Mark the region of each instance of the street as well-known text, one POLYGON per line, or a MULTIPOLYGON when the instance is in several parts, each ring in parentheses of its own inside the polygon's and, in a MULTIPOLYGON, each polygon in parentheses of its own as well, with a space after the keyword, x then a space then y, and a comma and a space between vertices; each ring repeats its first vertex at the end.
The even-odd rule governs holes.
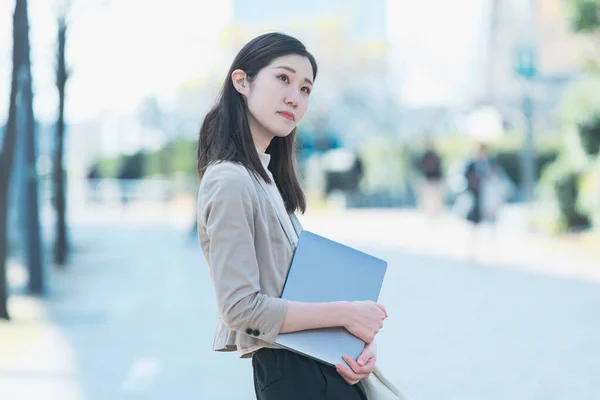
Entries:
MULTIPOLYGON (((0 326, 0 351, 8 353, 0 358, 0 399, 94 400, 119 399, 254 399, 250 360, 239 360, 234 353, 217 353, 210 350, 217 316, 208 270, 197 241, 184 230, 166 226, 136 226, 116 223, 100 225, 80 225, 73 229, 76 251, 70 267, 49 273, 51 291, 44 300, 26 297, 16 288, 10 304, 16 320, 0 326)), ((336 236, 335 230, 322 232, 387 260, 389 264, 381 299, 390 316, 378 337, 380 365, 392 379, 415 400, 501 400, 510 399, 597 400, 600 396, 600 341, 600 291, 597 283, 569 277, 479 264, 467 260, 414 253, 361 240, 367 233, 359 229, 336 236)), ((304 226, 319 232, 319 217, 309 218, 304 226)), ((14 266, 13 274, 18 275, 19 266, 14 266)))

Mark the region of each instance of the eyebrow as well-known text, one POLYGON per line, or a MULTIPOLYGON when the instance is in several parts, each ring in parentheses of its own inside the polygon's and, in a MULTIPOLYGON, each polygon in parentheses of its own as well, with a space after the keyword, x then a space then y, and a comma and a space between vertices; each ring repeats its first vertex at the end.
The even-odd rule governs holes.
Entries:
MULTIPOLYGON (((281 65, 283 66, 279 66, 272 68, 275 69, 284 69, 289 71, 293 73, 296 73, 296 70, 288 66, 281 65)), ((304 78, 304 81, 312 86, 313 86, 313 82, 309 79, 308 78, 304 78)))

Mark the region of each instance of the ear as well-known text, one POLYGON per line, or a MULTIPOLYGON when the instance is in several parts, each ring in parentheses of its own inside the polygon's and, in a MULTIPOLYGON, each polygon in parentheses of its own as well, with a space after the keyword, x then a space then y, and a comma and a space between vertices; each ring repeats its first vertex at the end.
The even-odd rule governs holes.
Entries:
POLYGON ((247 95, 248 85, 247 76, 246 72, 240 69, 237 69, 232 72, 231 76, 232 82, 234 87, 240 94, 247 95))

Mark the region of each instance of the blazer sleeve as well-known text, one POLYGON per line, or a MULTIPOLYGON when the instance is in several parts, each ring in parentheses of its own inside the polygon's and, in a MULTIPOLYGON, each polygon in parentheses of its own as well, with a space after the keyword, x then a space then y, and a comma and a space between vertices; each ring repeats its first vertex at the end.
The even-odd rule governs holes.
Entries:
POLYGON ((287 312, 287 300, 262 294, 260 286, 260 271, 254 245, 254 188, 250 176, 235 165, 221 164, 214 167, 204 175, 199 195, 199 228, 205 231, 208 242, 207 260, 216 295, 218 311, 222 320, 229 329, 244 333, 270 343, 274 342, 280 331, 287 312))

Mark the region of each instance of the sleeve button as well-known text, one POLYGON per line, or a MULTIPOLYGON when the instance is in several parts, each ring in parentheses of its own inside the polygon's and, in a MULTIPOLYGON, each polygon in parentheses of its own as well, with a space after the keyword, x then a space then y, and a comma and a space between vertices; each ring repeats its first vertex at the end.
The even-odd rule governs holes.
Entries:
POLYGON ((251 328, 247 328, 246 330, 246 334, 248 335, 252 335, 253 334, 253 330, 251 328))
POLYGON ((260 334, 260 332, 259 331, 255 329, 255 330, 252 331, 252 334, 255 336, 259 336, 260 334))

